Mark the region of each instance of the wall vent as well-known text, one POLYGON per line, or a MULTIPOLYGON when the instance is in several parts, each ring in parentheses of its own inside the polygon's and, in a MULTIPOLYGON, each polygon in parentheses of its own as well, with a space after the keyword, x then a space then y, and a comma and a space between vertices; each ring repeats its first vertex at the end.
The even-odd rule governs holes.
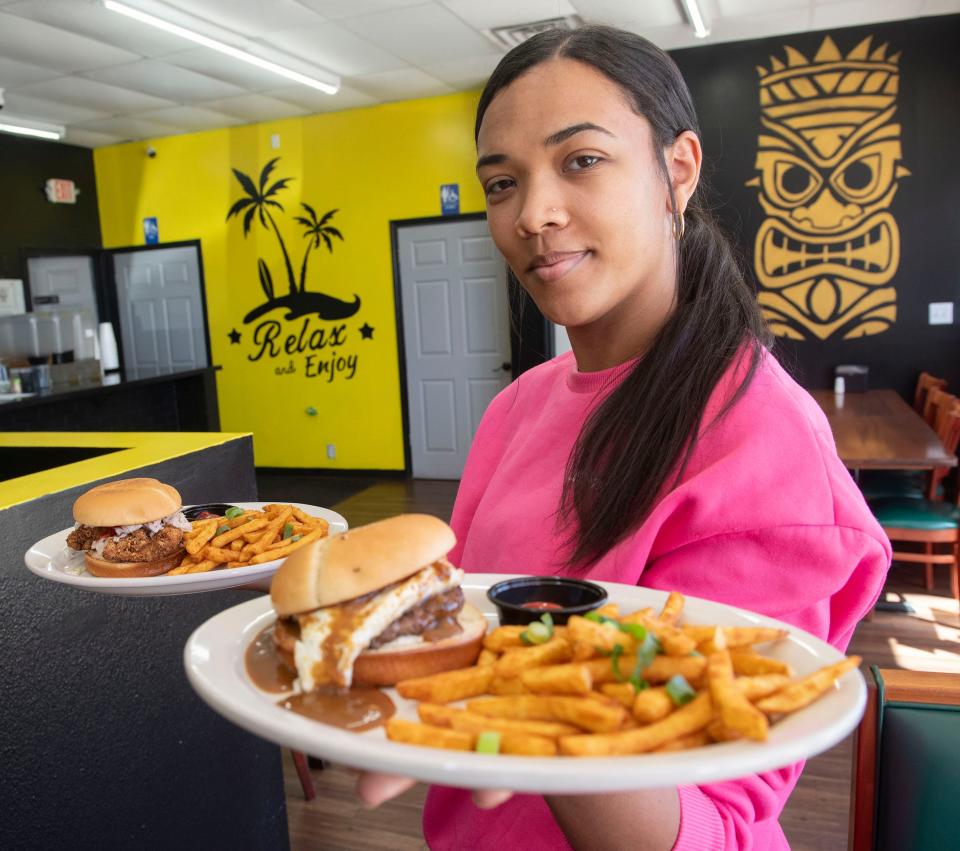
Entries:
POLYGON ((500 27, 484 30, 483 34, 499 48, 511 49, 537 34, 548 30, 573 30, 583 25, 583 21, 578 15, 571 15, 546 19, 538 21, 500 27))

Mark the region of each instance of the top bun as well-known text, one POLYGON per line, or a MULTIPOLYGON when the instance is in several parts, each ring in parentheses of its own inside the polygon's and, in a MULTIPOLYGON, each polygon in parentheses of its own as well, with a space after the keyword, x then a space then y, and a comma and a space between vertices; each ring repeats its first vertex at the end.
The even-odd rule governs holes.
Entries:
POLYGON ((447 554, 456 543, 456 537, 448 525, 437 517, 421 514, 407 514, 396 516, 323 539, 294 551, 284 562, 274 576, 271 585, 273 607, 280 616, 298 614, 337 604, 378 590, 408 577, 447 554))
POLYGON ((73 513, 76 522, 90 526, 121 526, 141 524, 161 519, 180 510, 182 506, 181 497, 177 490, 152 478, 130 478, 106 483, 88 490, 74 502, 73 513))

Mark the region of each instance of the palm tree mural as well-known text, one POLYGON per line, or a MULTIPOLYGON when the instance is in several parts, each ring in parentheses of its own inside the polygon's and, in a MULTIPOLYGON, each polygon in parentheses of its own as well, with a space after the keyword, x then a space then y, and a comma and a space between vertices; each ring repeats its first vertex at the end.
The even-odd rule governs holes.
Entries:
POLYGON ((262 169, 258 184, 235 167, 232 171, 246 194, 232 205, 226 217, 227 221, 243 212, 244 239, 248 235, 255 216, 265 229, 272 229, 279 241, 287 276, 288 294, 278 297, 275 291, 272 273, 263 258, 258 258, 258 276, 267 301, 250 311, 244 318, 245 325, 275 309, 282 308, 287 309, 286 320, 314 313, 326 320, 344 319, 354 315, 360 308, 361 300, 355 293, 353 302, 346 302, 320 292, 306 292, 307 264, 311 248, 319 246, 321 238, 332 253, 331 235, 343 241, 343 236, 337 228, 327 224, 337 210, 331 210, 318 220, 314 208, 302 203, 310 218, 296 217, 297 221, 306 227, 305 237, 312 237, 306 247, 298 285, 288 250, 271 212, 271 207, 284 212, 283 205, 274 197, 286 187, 292 178, 282 178, 267 186, 279 158, 273 158, 262 169))
POLYGON ((321 238, 331 254, 333 249, 331 237, 335 237, 343 241, 343 236, 337 228, 326 224, 339 210, 334 209, 327 212, 318 221, 316 213, 312 207, 305 203, 301 203, 309 218, 301 216, 295 217, 296 221, 305 227, 304 237, 309 239, 302 263, 300 279, 300 292, 305 291, 305 279, 310 248, 319 248, 321 238))

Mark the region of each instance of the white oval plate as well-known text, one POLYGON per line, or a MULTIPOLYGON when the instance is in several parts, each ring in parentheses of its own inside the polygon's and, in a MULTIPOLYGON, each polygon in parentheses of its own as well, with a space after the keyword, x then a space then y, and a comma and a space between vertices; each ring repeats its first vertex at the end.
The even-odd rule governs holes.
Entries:
MULTIPOLYGON (((244 664, 244 652, 257 633, 276 619, 268 596, 235 606, 209 619, 192 634, 185 648, 184 661, 189 680, 202 699, 216 711, 243 728, 273 742, 352 767, 407 776, 426 782, 468 788, 492 788, 534 793, 588 793, 716 782, 783 767, 825 751, 850 734, 863 714, 866 697, 865 682, 858 670, 845 673, 834 689, 809 706, 771 726, 767 743, 740 741, 675 752, 596 758, 548 758, 484 755, 389 742, 382 728, 356 734, 306 718, 278 707, 282 695, 261 692, 248 678, 244 664)), ((688 596, 684 616, 686 623, 773 626, 790 630, 790 638, 763 646, 763 653, 788 662, 799 676, 844 658, 836 649, 810 634, 776 620, 732 607, 688 596)), ((641 587, 599 582, 626 613, 646 606, 661 607, 667 593, 641 587)), ((485 592, 492 584, 512 576, 504 574, 470 574, 463 584, 466 600, 481 610, 495 627, 496 613, 485 592)), ((397 707, 397 717, 416 720, 416 702, 401 699, 392 688, 387 690, 397 707)))
MULTIPOLYGON (((151 577, 112 578, 91 576, 84 568, 83 555, 66 546, 66 539, 73 527, 51 535, 34 544, 25 554, 25 563, 32 573, 42 578, 85 590, 114 595, 133 596, 170 596, 225 589, 264 581, 275 573, 283 559, 237 568, 213 570, 204 573, 192 574, 162 575, 151 577)), ((307 513, 328 520, 330 535, 348 530, 347 522, 341 515, 328 509, 306 504, 291 503, 307 513)), ((231 502, 230 504, 246 509, 260 509, 271 503, 259 502, 231 502)))

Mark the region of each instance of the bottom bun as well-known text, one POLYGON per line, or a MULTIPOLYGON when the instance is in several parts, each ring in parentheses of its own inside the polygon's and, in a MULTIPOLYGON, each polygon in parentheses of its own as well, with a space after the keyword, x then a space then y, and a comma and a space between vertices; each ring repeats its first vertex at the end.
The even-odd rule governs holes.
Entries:
POLYGON ((179 565, 185 555, 185 549, 181 547, 170 555, 150 561, 142 562, 114 562, 96 558, 89 553, 85 553, 85 566, 87 571, 94 576, 106 578, 135 578, 156 576, 167 572, 179 565))
POLYGON ((396 646, 392 643, 382 648, 366 651, 359 656, 354 664, 352 681, 354 686, 391 686, 403 680, 426 676, 445 671, 468 667, 474 663, 479 655, 486 630, 486 620, 481 611, 466 603, 456 617, 463 631, 458 634, 438 641, 396 646))

